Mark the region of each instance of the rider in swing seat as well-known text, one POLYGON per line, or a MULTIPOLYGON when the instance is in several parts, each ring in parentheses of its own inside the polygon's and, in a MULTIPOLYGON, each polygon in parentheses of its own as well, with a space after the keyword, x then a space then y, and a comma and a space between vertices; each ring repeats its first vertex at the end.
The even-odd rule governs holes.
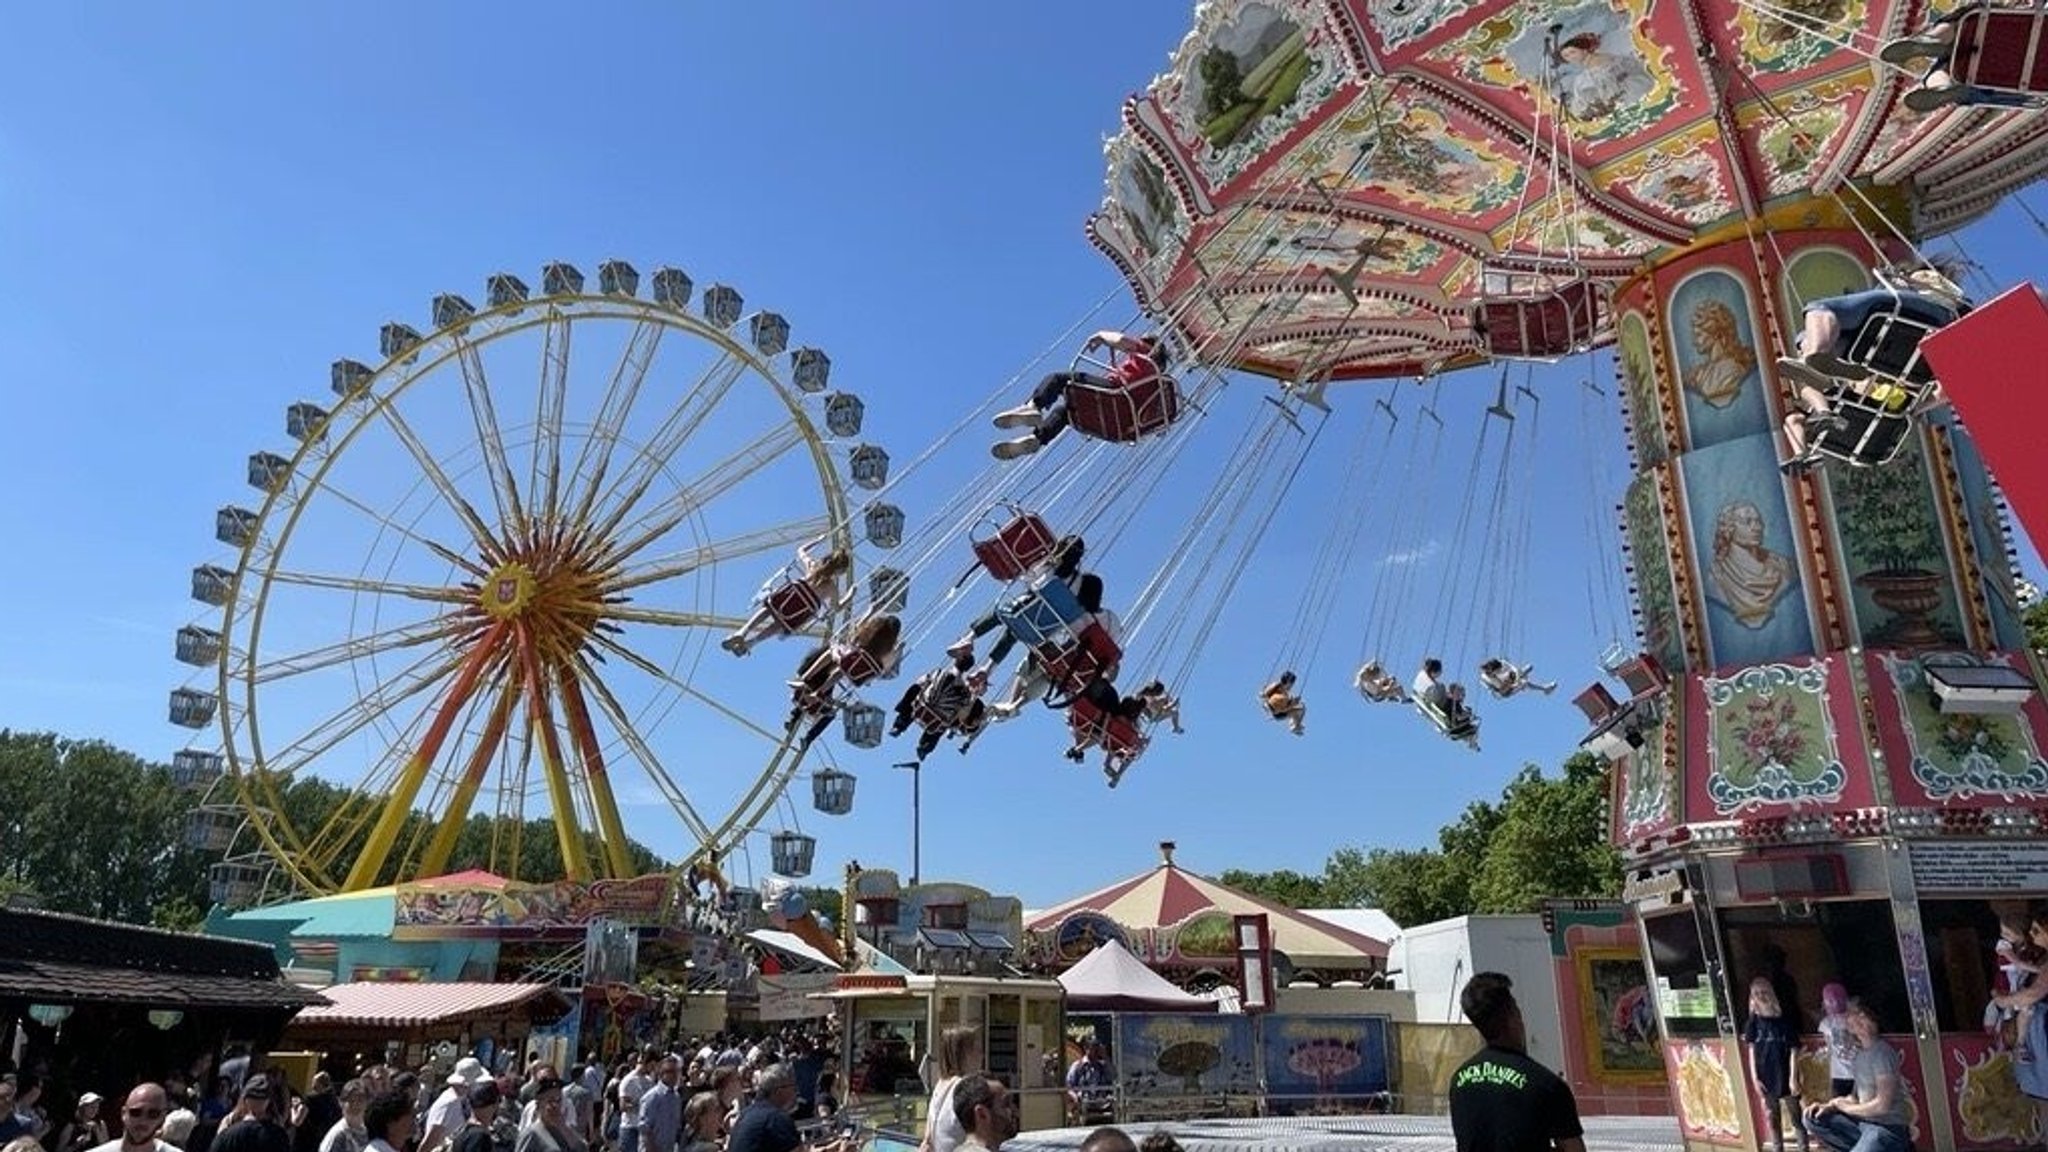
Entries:
POLYGON ((1134 337, 1120 331, 1106 330, 1092 335, 1083 346, 1084 354, 1100 346, 1110 349, 1115 355, 1110 377, 1072 371, 1051 373, 1040 382, 1028 403, 997 414, 992 420, 997 428, 1031 428, 1030 434, 996 443, 991 450, 997 459, 1009 460, 1031 455, 1064 432, 1070 420, 1064 396, 1069 383, 1079 383, 1102 389, 1124 391, 1163 375, 1168 364, 1168 352, 1160 335, 1134 337))
POLYGON ((1528 689, 1534 689, 1547 695, 1554 693, 1557 687, 1556 682, 1538 682, 1531 679, 1532 665, 1516 665, 1497 656, 1483 661, 1479 668, 1481 681, 1497 698, 1506 699, 1528 689))
MULTIPOLYGON (((851 558, 845 551, 836 549, 821 558, 812 555, 808 544, 797 551, 798 576, 795 582, 807 585, 819 605, 830 605, 841 597, 840 581, 851 569, 851 558)), ((746 656, 753 645, 785 631, 785 621, 778 619, 771 601, 778 588, 772 585, 759 595, 760 605, 740 628, 721 641, 721 647, 735 655, 746 656)))
POLYGON ((1139 689, 1135 697, 1144 703, 1144 718, 1154 722, 1165 721, 1169 723, 1172 734, 1184 734, 1180 714, 1180 704, 1177 698, 1171 694, 1161 680, 1153 679, 1139 689))
MULTIPOLYGON (((1100 715, 1099 723, 1104 729, 1113 721, 1119 719, 1135 724, 1146 713, 1147 703, 1142 695, 1122 696, 1109 678, 1098 676, 1090 681, 1076 698, 1076 702, 1086 702, 1100 715)), ((1074 731, 1074 742, 1064 754, 1065 758, 1078 763, 1084 759, 1087 748, 1102 743, 1112 758, 1117 750, 1107 747, 1103 732, 1076 724, 1074 731)))
MULTIPOLYGON (((2028 94, 1987 89, 1959 81, 1954 72, 1966 70, 1977 50, 1974 44, 1966 41, 1958 45, 1959 25, 1965 16, 1993 11, 1991 4, 1981 2, 1963 5, 1937 18, 1918 35, 1894 40, 1884 46, 1879 55, 1885 63, 1901 66, 1922 58, 1931 61, 1915 86, 1906 93, 1902 102, 1914 112, 1927 113, 1951 104, 1999 107, 2028 107, 2034 103, 2028 94)), ((2025 9, 2014 9, 2015 15, 2031 15, 2025 9)))
POLYGON ((928 725, 921 734, 917 745, 916 758, 921 763, 949 732, 963 728, 970 712, 979 708, 980 700, 968 677, 973 667, 971 659, 956 656, 947 667, 929 672, 908 687, 895 705, 893 721, 888 733, 891 737, 900 736, 916 722, 919 703, 939 721, 928 725))
POLYGON ((1291 732, 1298 736, 1305 734, 1306 705, 1294 691, 1297 678, 1295 672, 1283 671, 1279 678, 1265 686, 1260 693, 1260 699, 1269 716, 1273 719, 1287 723, 1291 732))
POLYGON ((1465 704, 1465 688, 1459 683, 1445 684, 1441 679, 1443 668, 1441 660, 1430 656, 1423 663, 1410 688, 1412 697, 1446 736, 1464 742, 1474 751, 1479 751, 1477 716, 1465 704))
MULTIPOLYGON (((1085 541, 1079 535, 1069 535, 1061 538, 1040 566, 1039 571, 1071 587, 1084 575, 1079 572, 1079 565, 1085 554, 1085 541)), ((964 655, 972 662, 976 642, 983 636, 1003 628, 1002 613, 1000 606, 971 622, 968 631, 946 649, 948 656, 964 655)), ((994 669, 1005 660, 1018 641, 1014 633, 1005 630, 990 648, 986 662, 975 674, 985 686, 994 669)), ((1012 611, 1033 593, 1027 592, 1011 601, 1012 611)), ((1097 608, 1100 600, 1100 579, 1095 577, 1097 608)), ((1076 588, 1076 598, 1088 606, 1081 589, 1076 588)))
POLYGON ((1397 679, 1384 669, 1381 663, 1376 660, 1371 660, 1362 665, 1355 676, 1354 685, 1367 700, 1373 702, 1407 702, 1408 698, 1397 679))
POLYGON ((1904 413, 1911 405, 1913 393, 1905 384, 1893 379, 1872 379, 1869 367, 1846 359, 1863 327, 1881 314, 1892 314, 1932 329, 1944 327, 1969 311, 1972 305, 1950 277, 1961 269, 1954 261, 1940 260, 1901 276, 1880 268, 1877 273, 1882 286, 1852 294, 1815 300, 1806 304, 1798 356, 1778 359, 1782 373, 1796 383, 1800 408, 1788 412, 1781 425, 1792 454, 1780 464, 1780 471, 1796 475, 1817 460, 1813 440, 1828 430, 1844 423, 1826 389, 1848 389, 1889 413, 1904 413))

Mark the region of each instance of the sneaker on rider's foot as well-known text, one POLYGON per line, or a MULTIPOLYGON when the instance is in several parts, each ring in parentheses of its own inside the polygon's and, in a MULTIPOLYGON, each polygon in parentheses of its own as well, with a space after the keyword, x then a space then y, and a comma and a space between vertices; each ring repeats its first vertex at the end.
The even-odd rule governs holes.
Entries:
POLYGON ((1930 58, 1939 58, 1950 55, 1954 44, 1929 36, 1900 38, 1887 43, 1881 50, 1879 56, 1884 62, 1896 65, 1902 65, 1917 59, 1930 58))
POLYGON ((999 413, 994 416, 992 422, 997 428, 1020 428, 1035 427, 1041 422, 1042 414, 1034 405, 1026 404, 999 413))
POLYGON ((1042 445, 1035 436, 1024 436, 1017 438, 999 442, 992 446, 991 452, 997 459, 1006 460, 1016 459, 1033 454, 1039 450, 1042 445))

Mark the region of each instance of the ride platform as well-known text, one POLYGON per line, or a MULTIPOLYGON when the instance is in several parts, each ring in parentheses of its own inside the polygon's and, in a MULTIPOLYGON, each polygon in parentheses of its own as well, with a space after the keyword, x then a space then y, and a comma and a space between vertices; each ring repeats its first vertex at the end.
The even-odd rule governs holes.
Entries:
MULTIPOLYGON (((1353 1115, 1317 1117, 1277 1117, 1133 1123, 1121 1126, 1136 1142, 1157 1129, 1171 1132, 1187 1152, 1453 1152, 1455 1145, 1448 1116, 1353 1115)), ((1682 1147, 1677 1120, 1669 1117, 1609 1117, 1584 1117, 1586 1144, 1603 1152, 1675 1152, 1682 1147)), ((1094 1128, 1079 1127, 1025 1132, 1003 1143, 1004 1152, 1075 1152, 1094 1128)))

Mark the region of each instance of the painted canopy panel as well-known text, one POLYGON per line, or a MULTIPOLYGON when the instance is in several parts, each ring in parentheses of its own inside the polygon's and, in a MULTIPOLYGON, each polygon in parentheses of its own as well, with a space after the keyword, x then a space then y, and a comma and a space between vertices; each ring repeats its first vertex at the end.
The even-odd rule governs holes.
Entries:
POLYGON ((1108 194, 1088 233, 1131 279, 1151 314, 1170 321, 1200 355, 1284 378, 1327 372, 1340 378, 1426 371, 1482 358, 1471 310, 1480 300, 1516 290, 1542 291, 1581 276, 1617 283, 1658 255, 1791 200, 1856 184, 1902 185, 1920 230, 1949 231, 1988 211, 2005 192, 2048 171, 2048 116, 1973 107, 1915 115, 1898 102, 1911 77, 1874 62, 1876 48, 1927 19, 1915 0, 1292 0, 1208 0, 1162 76, 1125 106, 1125 129, 1107 145, 1108 194))

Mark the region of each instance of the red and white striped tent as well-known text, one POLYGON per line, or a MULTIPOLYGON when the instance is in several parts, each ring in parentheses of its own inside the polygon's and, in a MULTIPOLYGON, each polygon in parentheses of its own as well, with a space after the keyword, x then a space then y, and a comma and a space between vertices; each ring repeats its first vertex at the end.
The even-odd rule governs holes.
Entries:
POLYGON ((1030 915, 1024 927, 1037 958, 1058 967, 1077 962, 1101 943, 1114 938, 1151 966, 1235 967, 1230 927, 1234 915, 1265 913, 1274 951, 1284 954, 1296 970, 1313 969, 1328 974, 1359 974, 1384 971, 1388 943, 1236 890, 1174 864, 1172 843, 1163 843, 1158 867, 1030 915))

